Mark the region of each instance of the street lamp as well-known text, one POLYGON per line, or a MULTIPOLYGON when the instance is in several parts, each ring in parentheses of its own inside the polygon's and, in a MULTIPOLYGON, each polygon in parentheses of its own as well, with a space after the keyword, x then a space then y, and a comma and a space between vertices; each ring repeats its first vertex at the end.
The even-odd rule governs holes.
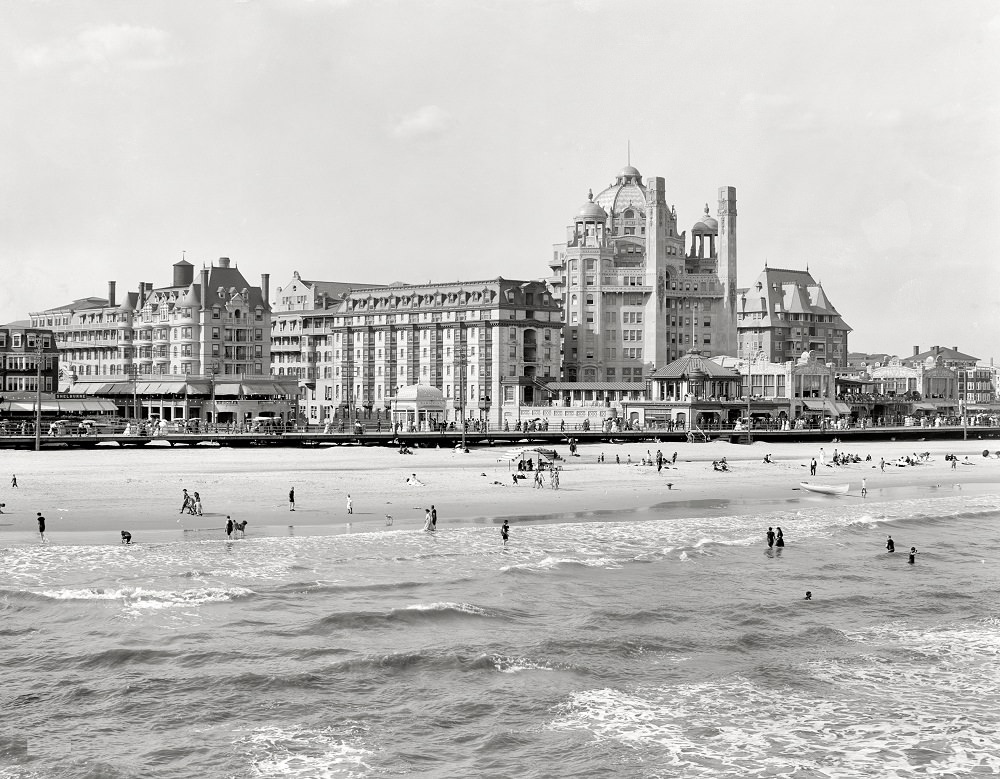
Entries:
MULTIPOLYGON (((753 362, 758 360, 762 357, 766 357, 766 353, 761 350, 752 354, 747 360, 747 376, 748 380, 747 397, 747 436, 748 444, 752 444, 752 424, 751 409, 752 387, 752 366, 753 362)), ((763 378, 764 374, 762 369, 762 388, 766 383, 763 378)))
POLYGON ((41 386, 42 370, 43 342, 41 336, 36 334, 36 393, 35 416, 35 451, 40 451, 41 437, 41 386))

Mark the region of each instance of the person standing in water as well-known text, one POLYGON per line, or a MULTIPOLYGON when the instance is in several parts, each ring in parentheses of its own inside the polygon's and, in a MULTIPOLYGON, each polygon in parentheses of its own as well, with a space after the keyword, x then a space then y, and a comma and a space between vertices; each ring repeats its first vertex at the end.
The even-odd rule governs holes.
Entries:
POLYGON ((227 519, 226 528, 227 535, 231 540, 234 527, 234 523, 230 515, 227 515, 227 519))
POLYGON ((431 517, 431 529, 436 531, 437 517, 437 512, 435 506, 432 504, 430 513, 431 517))
POLYGON ((44 536, 46 527, 46 521, 44 517, 41 512, 37 512, 37 516, 38 530, 41 540, 44 544, 45 538, 44 536))
POLYGON ((867 492, 866 479, 862 477, 861 493, 861 495, 864 499, 867 495, 867 492))
POLYGON ((432 518, 430 509, 425 509, 425 522, 423 528, 424 531, 429 532, 433 532, 432 518))
POLYGON ((915 558, 917 551, 915 547, 911 547, 909 554, 908 561, 909 564, 915 564, 915 558))
POLYGON ((894 553, 895 549, 893 540, 891 535, 887 537, 886 548, 889 553, 894 553))
POLYGON ((504 547, 506 546, 508 541, 509 533, 509 522, 505 519, 502 525, 501 530, 501 535, 504 547))
POLYGON ((778 547, 784 547, 783 533, 780 527, 777 527, 776 533, 775 544, 778 547))
POLYGON ((347 514, 353 514, 353 501, 350 494, 348 494, 346 501, 347 510, 347 514))
POLYGON ((769 527, 766 536, 768 547, 771 548, 774 546, 775 540, 775 534, 772 527, 769 527))
POLYGON ((295 491, 293 486, 289 492, 288 496, 289 504, 289 511, 295 511, 295 491))

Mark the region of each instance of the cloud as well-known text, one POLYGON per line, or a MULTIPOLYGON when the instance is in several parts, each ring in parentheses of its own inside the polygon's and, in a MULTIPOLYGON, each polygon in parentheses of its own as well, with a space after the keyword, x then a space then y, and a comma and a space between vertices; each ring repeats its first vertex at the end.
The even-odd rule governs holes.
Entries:
POLYGON ((404 116, 392 127, 391 132, 394 137, 405 140, 441 135, 448 131, 453 123, 451 115, 446 111, 435 105, 426 105, 404 116))
POLYGON ((29 69, 48 69, 62 67, 73 67, 146 69, 163 66, 171 62, 169 47, 170 39, 167 33, 159 29, 126 25, 110 25, 86 29, 73 38, 31 47, 23 51, 19 58, 20 66, 29 69))

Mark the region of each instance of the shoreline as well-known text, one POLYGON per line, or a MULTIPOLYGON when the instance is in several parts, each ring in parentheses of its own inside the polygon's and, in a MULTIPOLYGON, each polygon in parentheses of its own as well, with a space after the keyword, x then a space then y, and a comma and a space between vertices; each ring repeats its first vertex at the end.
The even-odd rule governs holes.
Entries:
MULTIPOLYGON (((11 473, 17 473, 19 488, 9 487, 9 475, 0 487, 0 544, 37 542, 35 511, 45 514, 48 541, 105 537, 110 544, 120 542, 119 530, 130 530, 137 544, 149 538, 181 540, 218 531, 223 541, 227 513, 236 521, 248 520, 247 537, 293 534, 312 535, 419 530, 426 510, 434 504, 439 514, 439 530, 455 527, 495 527, 504 520, 525 524, 618 521, 625 517, 717 516, 750 507, 757 513, 864 500, 870 504, 901 498, 908 491, 949 493, 960 488, 976 495, 1000 490, 1000 457, 983 458, 981 442, 966 442, 965 448, 922 442, 932 461, 917 466, 878 468, 879 461, 913 453, 911 443, 889 441, 842 450, 874 458, 869 462, 819 468, 818 476, 810 478, 808 464, 820 448, 810 444, 740 446, 723 442, 677 445, 677 463, 657 474, 655 466, 626 465, 628 456, 636 463, 655 447, 644 444, 580 445, 578 457, 569 457, 568 447, 560 447, 561 489, 533 489, 530 474, 515 487, 510 476, 517 470, 503 458, 508 449, 473 450, 468 454, 439 448, 404 456, 387 449, 267 451, 205 449, 137 457, 124 450, 70 453, 56 458, 27 451, 6 459, 11 473), (181 487, 202 493, 205 515, 198 517, 178 513, 181 487), (849 495, 833 497, 801 492, 800 481, 850 485, 849 495), (953 469, 943 456, 950 452, 971 463, 953 469), (296 512, 288 511, 287 491, 296 487, 296 512), (730 471, 713 471, 711 462, 726 457, 730 471), (408 487, 405 478, 415 472, 424 486, 408 487), (352 495, 355 514, 346 513, 346 495, 352 495), (867 479, 868 498, 860 498, 861 478, 867 479), (385 514, 393 515, 393 525, 386 526, 385 514), (603 451, 606 462, 596 462, 603 451)), ((829 461, 835 446, 824 452, 829 461)))

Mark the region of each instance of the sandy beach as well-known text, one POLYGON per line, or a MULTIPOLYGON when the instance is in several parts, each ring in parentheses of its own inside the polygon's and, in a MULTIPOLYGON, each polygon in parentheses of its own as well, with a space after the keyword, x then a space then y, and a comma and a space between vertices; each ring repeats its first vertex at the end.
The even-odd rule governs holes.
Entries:
MULTIPOLYGON (((808 462, 820 454, 818 444, 760 444, 745 447, 722 442, 677 445, 677 463, 662 470, 640 464, 648 452, 655 457, 656 443, 582 446, 574 458, 565 446, 558 447, 561 470, 560 490, 533 488, 531 473, 515 487, 511 476, 517 468, 504 458, 510 447, 472 449, 468 454, 444 449, 420 449, 406 456, 388 448, 350 447, 236 450, 208 447, 181 450, 151 446, 134 451, 108 447, 88 452, 5 452, 6 473, 0 491, 4 514, 0 518, 0 535, 13 542, 34 536, 36 511, 46 515, 49 540, 74 541, 64 533, 106 534, 113 542, 122 528, 131 531, 137 540, 187 533, 212 533, 224 527, 227 515, 249 522, 247 535, 293 531, 299 534, 415 529, 422 526, 425 508, 437 507, 440 528, 512 521, 588 521, 627 511, 641 512, 656 506, 672 515, 722 514, 734 504, 786 506, 795 501, 860 501, 861 479, 867 478, 868 503, 899 495, 900 489, 956 489, 960 485, 1000 483, 1000 458, 983 458, 984 442, 918 443, 919 452, 930 452, 930 461, 914 467, 879 466, 879 461, 915 454, 914 443, 885 441, 845 448, 832 442, 824 446, 827 464, 811 479, 808 462), (799 481, 850 485, 850 495, 836 499, 800 491, 799 481), (183 488, 202 495, 203 517, 179 513, 183 488), (829 465, 835 449, 873 459, 844 466, 829 465), (712 461, 725 457, 731 470, 724 473, 713 470, 712 461), (290 512, 286 495, 295 487, 296 511, 290 512), (953 452, 962 463, 954 470, 944 456, 953 452), (347 516, 347 494, 352 495, 354 514, 347 516), (424 486, 406 484, 413 473, 424 486), (11 474, 17 474, 18 489, 10 487, 11 474)), ((675 450, 670 446, 663 454, 671 459, 675 450)))

